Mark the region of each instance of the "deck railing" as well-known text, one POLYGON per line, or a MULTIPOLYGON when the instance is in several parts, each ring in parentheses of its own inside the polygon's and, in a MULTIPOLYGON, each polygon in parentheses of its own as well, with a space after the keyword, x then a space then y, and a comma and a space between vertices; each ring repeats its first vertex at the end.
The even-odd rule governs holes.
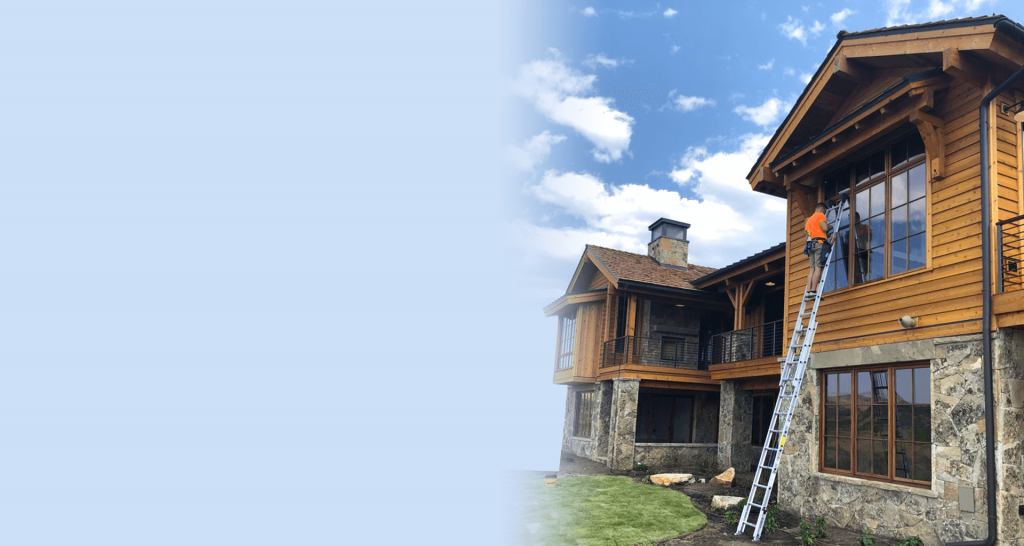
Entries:
POLYGON ((1024 288, 1024 215, 997 222, 997 238, 999 242, 999 269, 998 284, 999 292, 1015 291, 1024 288))
POLYGON ((782 321, 780 320, 753 327, 723 333, 711 337, 711 364, 728 363, 782 355, 784 348, 784 331, 782 321))
POLYGON ((701 354, 700 347, 698 343, 670 337, 654 338, 644 338, 633 336, 623 336, 603 343, 601 368, 627 364, 701 370, 707 370, 707 362, 700 358, 701 354))

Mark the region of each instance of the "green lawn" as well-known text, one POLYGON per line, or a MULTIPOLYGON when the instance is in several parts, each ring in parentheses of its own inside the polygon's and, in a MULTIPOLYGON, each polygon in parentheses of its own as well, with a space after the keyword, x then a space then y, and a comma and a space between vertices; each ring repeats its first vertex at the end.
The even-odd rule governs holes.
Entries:
POLYGON ((630 478, 621 476, 591 476, 585 477, 558 478, 556 487, 546 488, 540 480, 532 481, 525 492, 520 516, 523 544, 545 546, 629 546, 679 535, 698 528, 706 523, 706 517, 692 506, 690 499, 681 493, 655 486, 634 483, 630 478))

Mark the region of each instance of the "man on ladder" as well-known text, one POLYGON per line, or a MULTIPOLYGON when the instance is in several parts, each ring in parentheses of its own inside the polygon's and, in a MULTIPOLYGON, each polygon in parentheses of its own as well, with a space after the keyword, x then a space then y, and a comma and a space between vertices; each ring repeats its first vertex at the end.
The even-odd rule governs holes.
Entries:
POLYGON ((826 259, 831 249, 829 238, 832 228, 827 221, 826 215, 827 207, 825 203, 818 203, 815 209, 815 213, 808 219, 804 227, 810 239, 807 255, 810 259, 808 278, 805 290, 805 300, 814 300, 816 296, 815 289, 819 284, 826 259))

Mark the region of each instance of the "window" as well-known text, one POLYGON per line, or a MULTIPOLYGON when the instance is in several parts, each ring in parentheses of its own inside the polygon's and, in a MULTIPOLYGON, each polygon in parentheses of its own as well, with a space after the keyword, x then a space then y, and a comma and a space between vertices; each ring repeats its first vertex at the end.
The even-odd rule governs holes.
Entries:
POLYGON ((660 358, 663 360, 682 360, 684 352, 684 339, 675 337, 663 336, 661 339, 661 353, 660 358))
POLYGON ((824 199, 829 199, 844 194, 850 196, 850 210, 840 218, 837 242, 833 262, 825 282, 825 292, 884 278, 925 266, 927 221, 925 145, 916 131, 869 156, 833 172, 823 178, 824 199))
POLYGON ((573 436, 587 437, 591 437, 592 407, 593 391, 576 392, 574 423, 573 430, 573 436))
POLYGON ((823 373, 821 432, 821 467, 822 471, 856 475, 878 480, 931 484, 931 439, 930 374, 927 365, 902 367, 891 366, 823 373))
POLYGON ((762 393, 754 394, 753 401, 751 436, 751 445, 756 446, 763 446, 769 428, 776 404, 777 392, 771 393, 762 393))
POLYGON ((640 393, 638 401, 636 436, 636 443, 690 443, 693 419, 693 397, 666 394, 640 393))
POLYGON ((575 328, 576 319, 575 315, 565 317, 561 317, 561 334, 559 338, 558 363, 558 369, 561 370, 572 368, 575 328))

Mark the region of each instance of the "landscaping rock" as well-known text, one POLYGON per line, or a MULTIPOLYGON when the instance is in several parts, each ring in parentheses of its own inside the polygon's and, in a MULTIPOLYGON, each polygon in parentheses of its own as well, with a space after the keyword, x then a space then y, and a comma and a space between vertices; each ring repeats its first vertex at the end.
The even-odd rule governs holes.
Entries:
POLYGON ((745 500, 745 497, 741 497, 720 495, 715 495, 712 500, 711 505, 712 509, 726 509, 735 508, 739 502, 745 500))
POLYGON ((692 474, 667 473, 663 474, 657 474, 650 477, 651 482, 663 486, 667 486, 679 483, 694 483, 695 480, 692 474))
POLYGON ((729 469, 710 480, 710 485, 721 487, 732 487, 735 477, 735 469, 731 467, 729 469))

